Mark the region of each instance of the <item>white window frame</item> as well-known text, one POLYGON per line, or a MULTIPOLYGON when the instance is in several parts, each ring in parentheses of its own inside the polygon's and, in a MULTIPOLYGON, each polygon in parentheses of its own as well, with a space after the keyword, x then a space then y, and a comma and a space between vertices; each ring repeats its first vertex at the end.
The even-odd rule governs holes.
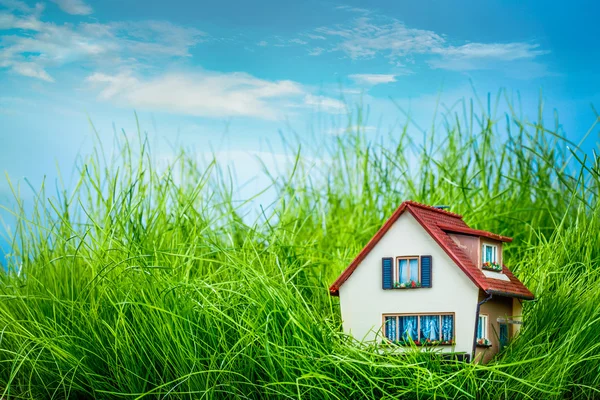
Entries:
POLYGON ((482 264, 488 262, 494 262, 498 263, 498 248, 495 244, 484 243, 483 242, 481 252, 482 250, 482 264), (487 246, 492 248, 493 260, 489 260, 485 258, 487 254, 485 250, 487 246))
POLYGON ((482 328, 482 337, 478 337, 477 339, 484 339, 489 340, 488 335, 488 328, 489 320, 488 315, 484 314, 480 314, 478 317, 478 321, 477 322, 479 325, 480 321, 483 321, 482 328))

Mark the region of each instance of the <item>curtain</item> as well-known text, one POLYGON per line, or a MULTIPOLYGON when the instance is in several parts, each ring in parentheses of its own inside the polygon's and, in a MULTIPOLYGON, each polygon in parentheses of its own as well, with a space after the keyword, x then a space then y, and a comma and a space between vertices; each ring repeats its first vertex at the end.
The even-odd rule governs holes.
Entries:
POLYGON ((478 319, 477 330, 477 338, 483 338, 483 319, 480 315, 478 319))
POLYGON ((496 262, 495 252, 494 251, 494 247, 493 247, 489 245, 484 245, 483 262, 496 262))
POLYGON ((418 333, 417 331, 418 327, 418 323, 417 316, 404 316, 399 318, 399 331, 401 339, 404 340, 413 339, 411 340, 416 341, 418 337, 418 333))
POLYGON ((442 339, 440 340, 446 341, 453 340, 453 325, 454 323, 453 318, 454 320, 453 315, 442 315, 442 339))
POLYGON ((420 339, 424 341, 428 339, 432 341, 439 340, 439 334, 440 330, 439 323, 439 315, 434 315, 430 316, 420 316, 420 326, 421 332, 420 339))
POLYGON ((418 259, 410 259, 409 264, 410 262, 410 280, 417 281, 419 281, 418 259))
POLYGON ((397 317, 393 316, 388 316, 390 317, 385 317, 385 336, 390 340, 397 340, 397 334, 396 336, 397 328, 397 317))
POLYGON ((405 282, 409 279, 406 275, 408 259, 400 259, 398 265, 398 282, 403 283, 401 282, 405 282))

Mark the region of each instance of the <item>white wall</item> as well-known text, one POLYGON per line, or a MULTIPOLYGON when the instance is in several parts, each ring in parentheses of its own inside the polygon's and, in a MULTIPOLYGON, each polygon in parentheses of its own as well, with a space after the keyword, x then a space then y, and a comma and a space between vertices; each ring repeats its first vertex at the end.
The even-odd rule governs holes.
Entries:
POLYGON ((375 332, 381 328, 383 314, 391 313, 448 312, 455 312, 455 334, 456 346, 439 346, 444 351, 457 351, 471 353, 475 326, 475 315, 479 291, 476 286, 448 256, 445 252, 414 218, 407 210, 400 217, 354 271, 350 277, 340 288, 339 292, 344 331, 353 335, 356 339, 370 341, 376 339, 375 332), (432 255, 432 288, 382 290, 382 257, 394 257, 407 255, 432 255))

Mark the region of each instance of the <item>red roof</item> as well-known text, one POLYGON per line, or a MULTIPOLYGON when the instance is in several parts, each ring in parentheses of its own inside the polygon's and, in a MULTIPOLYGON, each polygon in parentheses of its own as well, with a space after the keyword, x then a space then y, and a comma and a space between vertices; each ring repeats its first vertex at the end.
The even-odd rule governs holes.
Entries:
POLYGON ((446 232, 450 232, 464 234, 473 236, 477 236, 484 237, 504 242, 512 242, 512 238, 500 235, 486 231, 473 229, 471 228, 451 225, 443 224, 438 224, 439 228, 446 232))
POLYGON ((510 281, 495 279, 486 277, 483 272, 452 239, 446 232, 455 232, 486 237, 501 241, 509 242, 513 239, 489 232, 472 229, 463 221, 461 215, 412 201, 404 201, 380 229, 330 287, 330 293, 338 296, 340 286, 348 279, 361 262, 385 234, 399 217, 407 210, 431 236, 466 275, 481 289, 487 293, 520 298, 529 300, 534 298, 533 294, 517 279, 507 267, 503 265, 503 273, 508 277, 510 281))

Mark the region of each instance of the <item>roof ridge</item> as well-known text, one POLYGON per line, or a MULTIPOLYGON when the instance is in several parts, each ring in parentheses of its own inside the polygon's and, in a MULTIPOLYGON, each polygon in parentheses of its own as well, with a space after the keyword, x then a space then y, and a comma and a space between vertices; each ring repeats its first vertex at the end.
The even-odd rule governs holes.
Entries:
POLYGON ((407 200, 403 202, 405 203, 417 207, 428 210, 433 211, 451 216, 456 218, 463 219, 462 215, 439 208, 421 203, 411 200, 407 200))

